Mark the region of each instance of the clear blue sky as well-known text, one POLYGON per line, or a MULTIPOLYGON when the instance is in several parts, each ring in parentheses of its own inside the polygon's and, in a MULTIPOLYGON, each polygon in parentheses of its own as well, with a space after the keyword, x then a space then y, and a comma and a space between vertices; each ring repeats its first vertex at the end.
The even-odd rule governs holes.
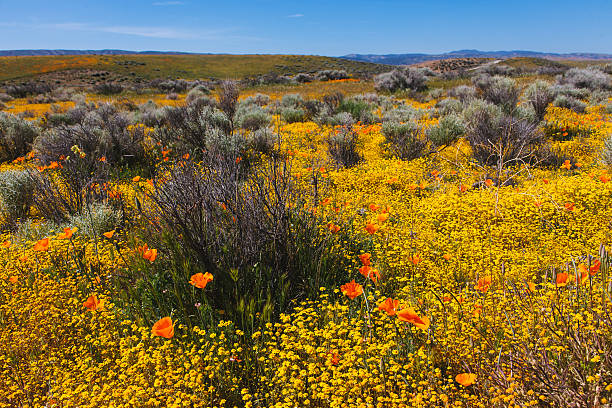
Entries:
POLYGON ((261 0, 245 1, 227 0, 207 1, 185 0, 72 0, 68 1, 32 0, 0 0, 0 49, 87 49, 170 50, 195 52, 258 53, 279 53, 337 55, 352 53, 408 53, 413 52, 436 53, 460 49, 505 50, 516 49, 555 52, 595 52, 612 53, 612 0, 514 0, 462 1, 440 0, 314 0, 292 1, 261 0))

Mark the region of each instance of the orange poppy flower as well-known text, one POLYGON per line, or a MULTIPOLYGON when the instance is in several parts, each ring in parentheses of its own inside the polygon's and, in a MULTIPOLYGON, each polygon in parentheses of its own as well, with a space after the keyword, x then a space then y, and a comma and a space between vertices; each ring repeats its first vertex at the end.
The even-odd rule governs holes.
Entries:
POLYGON ((115 232, 115 230, 111 230, 111 231, 106 232, 102 234, 105 237, 109 239, 111 239, 113 236, 115 232))
POLYGON ((189 283, 192 285, 201 289, 204 289, 207 285, 207 284, 213 280, 213 275, 208 272, 207 272, 203 274, 201 273, 197 273, 191 276, 189 283))
POLYGON ((158 336, 170 339, 174 336, 174 326, 171 317, 164 317, 155 323, 152 328, 152 333, 154 336, 158 336))
POLYGON ((139 182, 141 178, 140 176, 136 176, 131 180, 134 182, 139 182))
POLYGON ((98 300, 97 296, 94 294, 88 297, 88 298, 83 304, 84 307, 91 311, 101 310, 103 307, 104 300, 98 300))
POLYGON ((98 160, 101 162, 106 162, 107 160, 105 156, 103 156, 98 160))
POLYGON ((400 301, 396 299, 395 300, 391 298, 387 298, 387 299, 379 304, 378 307, 379 310, 384 310, 389 316, 393 316, 396 314, 396 310, 398 309, 400 301))
POLYGON ((157 256, 157 249, 152 249, 148 248, 147 244, 145 244, 142 249, 143 255, 142 255, 144 259, 149 260, 151 263, 154 262, 157 256))
POLYGON ((564 204, 564 208, 568 211, 574 211, 575 205, 576 204, 572 203, 569 202, 564 204))
POLYGON ((589 269, 591 276, 593 276, 598 273, 600 269, 601 263, 599 260, 594 260, 594 261, 589 269))
POLYGON ((563 287, 567 285, 573 281, 572 277, 567 273, 561 272, 563 273, 558 273, 556 277, 556 283, 558 287, 563 287))
POLYGON ((322 206, 326 206, 327 205, 331 202, 331 198, 325 198, 325 199, 321 201, 320 205, 322 206))
POLYGON ((376 233, 376 232, 380 227, 379 225, 368 222, 366 225, 365 229, 368 233, 372 235, 376 233))
POLYGON ((443 258, 447 261, 451 260, 452 259, 452 255, 451 255, 447 253, 443 255, 443 258))
POLYGON ((544 177, 542 181, 545 183, 543 184, 549 184, 549 179, 545 178, 544 177))
POLYGON ((443 302, 447 303, 451 301, 452 299, 453 298, 449 295, 444 295, 442 298, 443 302))
POLYGON ((610 176, 606 174, 602 174, 599 178, 602 183, 606 183, 610 181, 611 179, 611 177, 610 176))
POLYGON ((332 224, 334 223, 329 223, 328 226, 329 231, 334 234, 340 231, 341 227, 337 225, 332 224))
POLYGON ((527 282, 525 283, 528 292, 535 293, 535 283, 531 282, 527 282))
POLYGON ((488 187, 492 187, 493 185, 493 181, 490 179, 486 179, 485 181, 485 185, 488 187))
POLYGON ((466 191, 467 191, 468 187, 466 185, 462 184, 460 184, 459 189, 460 192, 463 193, 466 191))
POLYGON ((334 352, 335 353, 330 353, 331 355, 330 363, 333 365, 338 365, 340 361, 339 355, 338 354, 334 352))
POLYGON ((65 228, 63 229, 63 233, 60 233, 57 238, 60 239, 70 239, 72 236, 77 230, 77 228, 75 227, 73 228, 65 228))
POLYGON ((475 383, 477 376, 476 374, 470 373, 460 373, 462 374, 458 374, 455 378, 456 382, 465 387, 469 386, 475 383))
POLYGON ((10 276, 9 278, 9 282, 13 284, 17 283, 18 279, 18 277, 16 276, 10 276))
POLYGON ((371 264, 371 254, 369 253, 366 253, 359 255, 359 258, 363 266, 370 266, 371 264))
POLYGON ((364 277, 372 279, 372 281, 376 283, 380 277, 379 271, 375 269, 368 265, 363 265, 359 270, 359 271, 364 277))
POLYGON ((47 251, 49 248, 50 241, 49 238, 44 238, 44 239, 37 241, 33 248, 34 250, 35 251, 47 251))
POLYGON ((537 200, 534 203, 534 204, 537 208, 541 207, 542 203, 541 201, 537 200))
POLYGON ((188 160, 190 156, 190 155, 191 154, 187 153, 182 156, 182 157, 184 160, 188 160))
POLYGON ((340 288, 343 294, 347 296, 351 299, 353 299, 358 296, 360 296, 363 292, 363 287, 359 284, 354 281, 356 280, 352 280, 352 281, 341 286, 340 288))
POLYGON ((425 317, 420 317, 416 314, 415 310, 411 307, 406 308, 401 310, 397 312, 397 316, 400 321, 404 321, 412 324, 421 329, 426 330, 430 327, 430 322, 429 318, 425 317))
POLYGON ((565 160, 563 164, 559 167, 562 169, 570 170, 572 166, 570 162, 570 160, 565 160))
POLYGON ((238 164, 242 161, 242 156, 241 158, 240 156, 236 158, 235 163, 238 164))
POLYGON ((484 292, 488 291, 489 288, 492 282, 492 278, 490 277, 483 277, 478 280, 475 288, 480 291, 484 293, 484 292))
POLYGON ((414 265, 418 265, 422 260, 422 258, 417 254, 414 255, 408 258, 414 265))
POLYGON ((11 246, 11 242, 7 240, 8 241, 5 241, 0 245, 4 248, 9 248, 11 246))
POLYGON ((377 215, 377 219, 379 223, 384 223, 389 217, 389 213, 382 213, 377 215))
POLYGON ((370 210, 374 212, 379 211, 377 210, 381 207, 380 206, 373 203, 372 204, 368 204, 370 205, 368 206, 370 210))

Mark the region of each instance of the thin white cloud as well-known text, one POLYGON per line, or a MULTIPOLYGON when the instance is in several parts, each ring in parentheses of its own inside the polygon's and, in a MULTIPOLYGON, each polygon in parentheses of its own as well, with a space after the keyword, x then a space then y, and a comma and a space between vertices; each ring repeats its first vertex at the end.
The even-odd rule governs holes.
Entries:
POLYGON ((156 2, 153 2, 152 5, 155 6, 173 6, 182 5, 186 4, 182 1, 160 1, 156 2))
POLYGON ((236 28, 228 28, 203 30, 199 29, 195 30, 182 29, 171 27, 147 26, 132 26, 106 25, 77 22, 54 23, 38 24, 27 24, 7 22, 0 22, 0 27, 13 27, 33 30, 37 29, 90 32, 99 32, 140 37, 179 40, 211 40, 209 41, 226 40, 261 41, 261 38, 241 35, 236 33, 236 28))
POLYGON ((305 16, 302 14, 291 14, 293 15, 289 15, 286 17, 291 18, 300 18, 305 16))

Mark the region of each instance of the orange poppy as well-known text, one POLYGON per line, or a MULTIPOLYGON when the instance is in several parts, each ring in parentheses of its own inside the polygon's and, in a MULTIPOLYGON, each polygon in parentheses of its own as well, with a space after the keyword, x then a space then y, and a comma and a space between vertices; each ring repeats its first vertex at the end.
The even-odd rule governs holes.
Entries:
POLYGON ((570 170, 572 166, 570 162, 570 160, 565 160, 563 164, 559 167, 562 169, 570 170))
POLYGON ((9 282, 13 284, 17 283, 18 279, 18 277, 16 276, 10 276, 9 278, 9 282))
POLYGON ((404 321, 412 324, 421 329, 426 330, 430 327, 430 322, 429 318, 425 317, 420 317, 416 314, 415 310, 411 307, 406 308, 401 310, 397 312, 397 316, 400 321, 404 321))
POLYGON ((47 251, 49 248, 50 241, 49 238, 44 238, 44 239, 37 241, 33 248, 34 250, 35 251, 47 251))
POLYGON ((84 307, 91 311, 102 310, 104 301, 102 300, 98 300, 97 296, 94 293, 92 296, 91 294, 83 304, 84 307))
POLYGON ((451 255, 447 253, 443 255, 443 258, 447 261, 451 260, 452 259, 452 255, 451 255))
POLYGON ((540 206, 541 208, 542 202, 538 200, 537 199, 534 203, 535 206, 539 208, 540 206))
POLYGON ((201 273, 197 273, 191 276, 189 283, 192 285, 201 289, 204 289, 207 285, 207 284, 213 280, 213 275, 208 272, 207 272, 203 274, 201 273))
POLYGON ((575 207, 575 204, 573 203, 569 203, 569 202, 564 204, 564 208, 568 211, 573 211, 575 207))
POLYGON ((0 245, 4 248, 9 248, 11 246, 11 242, 7 240, 8 241, 5 241, 0 245))
POLYGON ((382 213, 377 215, 377 219, 379 223, 384 223, 389 217, 389 213, 382 213))
POLYGON ((470 373, 460 373, 462 374, 458 374, 455 378, 456 382, 465 387, 469 386, 475 383, 477 376, 476 374, 470 373))
POLYGON ((544 184, 548 184, 549 183, 549 179, 545 178, 543 178, 542 182, 543 180, 544 184))
POLYGON ((378 307, 379 310, 384 310, 389 316, 393 316, 396 314, 396 310, 398 309, 400 301, 396 299, 395 300, 391 298, 387 298, 387 299, 379 304, 378 307))
POLYGON ((184 160, 188 160, 190 156, 190 155, 191 154, 187 153, 182 156, 182 157, 184 160))
POLYGON ((486 179, 485 181, 485 185, 488 187, 492 187, 493 185, 493 181, 490 179, 486 179))
POLYGON ((330 362, 332 365, 338 365, 340 361, 339 355, 338 354, 334 352, 335 353, 331 353, 331 357, 330 362))
POLYGON ((380 227, 379 225, 368 222, 366 225, 365 229, 368 233, 372 235, 376 233, 376 232, 380 227))
POLYGON ((143 258, 150 261, 151 263, 154 262, 157 256, 157 249, 152 249, 148 248, 147 244, 145 244, 142 249, 143 255, 142 253, 143 258))
POLYGON ((236 158, 235 163, 238 164, 242 161, 242 156, 241 158, 240 156, 236 158))
POLYGON ((340 231, 341 227, 337 225, 332 224, 334 223, 329 223, 328 226, 329 231, 334 234, 340 231))
POLYGON ((484 292, 488 291, 489 288, 492 282, 492 278, 490 277, 483 277, 478 280, 475 288, 480 291, 484 293, 484 292))
POLYGON ((359 258, 363 266, 370 266, 371 264, 371 254, 369 253, 366 253, 359 255, 359 258))
POLYGON ((109 239, 111 239, 113 236, 115 232, 115 230, 111 230, 111 231, 106 232, 102 234, 104 236, 109 239))
POLYGON ((466 191, 467 191, 468 187, 466 185, 462 184, 460 184, 459 189, 460 192, 463 193, 466 191))
POLYGON ((380 206, 373 203, 372 204, 368 204, 370 205, 368 206, 370 210, 374 212, 379 211, 377 210, 381 207, 380 206))
POLYGON ((414 265, 418 265, 422 260, 422 258, 417 254, 414 255, 408 258, 414 265))
POLYGON ((141 178, 140 176, 136 176, 131 180, 134 182, 139 182, 141 178))
POLYGON ((98 160, 101 162, 106 162, 107 160, 105 156, 103 156, 98 160))
POLYGON ((171 317, 164 317, 155 323, 152 328, 152 333, 154 336, 158 336, 170 339, 174 336, 174 326, 171 317))
POLYGON ((591 276, 593 276, 598 273, 600 269, 601 263, 599 260, 594 260, 594 261, 589 269, 591 276))
POLYGON ((340 288, 343 294, 347 296, 351 299, 353 299, 358 296, 360 296, 363 292, 363 287, 359 284, 354 281, 356 280, 352 280, 352 281, 341 286, 340 288))
POLYGON ((326 206, 327 205, 331 202, 331 198, 325 198, 325 199, 321 201, 320 205, 322 206, 326 206))
POLYGON ((526 282, 525 284, 527 288, 528 292, 535 293, 535 283, 531 282, 526 282))
POLYGON ((602 174, 599 178, 602 183, 606 183, 610 181, 611 179, 611 177, 610 176, 606 174, 602 174))
POLYGON ((562 272, 557 274, 556 279, 556 283, 558 287, 563 287, 567 285, 573 281, 572 277, 567 273, 562 272))
POLYGON ((380 277, 379 271, 375 269, 368 265, 363 265, 359 270, 359 271, 364 277, 372 279, 372 281, 376 283, 380 277))
POLYGON ((63 229, 63 233, 60 233, 57 238, 60 239, 70 239, 72 236, 77 230, 77 228, 76 227, 72 228, 73 229, 67 227, 63 229))

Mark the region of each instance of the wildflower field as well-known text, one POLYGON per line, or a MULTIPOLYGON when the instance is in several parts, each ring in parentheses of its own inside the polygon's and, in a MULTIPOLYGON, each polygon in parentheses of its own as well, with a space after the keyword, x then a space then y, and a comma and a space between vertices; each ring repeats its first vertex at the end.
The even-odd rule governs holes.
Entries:
POLYGON ((571 69, 555 77, 476 73, 454 88, 432 88, 435 73, 409 68, 363 80, 328 74, 297 84, 254 87, 241 91, 231 80, 180 91, 172 99, 159 94, 108 96, 90 93, 63 102, 35 103, 26 97, 10 98, 0 114, 0 264, 0 407, 607 407, 612 396, 612 81, 604 68, 571 69))

